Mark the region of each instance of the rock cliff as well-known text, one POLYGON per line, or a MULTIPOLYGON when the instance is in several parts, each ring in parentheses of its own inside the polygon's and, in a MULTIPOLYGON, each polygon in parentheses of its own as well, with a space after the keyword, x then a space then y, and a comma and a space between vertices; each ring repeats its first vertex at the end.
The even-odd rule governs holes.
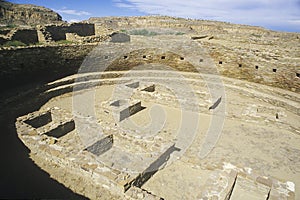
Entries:
POLYGON ((15 4, 2 0, 0 0, 0 24, 4 24, 25 25, 32 25, 54 23, 62 22, 62 17, 57 13, 51 10, 44 7, 27 4, 15 4))

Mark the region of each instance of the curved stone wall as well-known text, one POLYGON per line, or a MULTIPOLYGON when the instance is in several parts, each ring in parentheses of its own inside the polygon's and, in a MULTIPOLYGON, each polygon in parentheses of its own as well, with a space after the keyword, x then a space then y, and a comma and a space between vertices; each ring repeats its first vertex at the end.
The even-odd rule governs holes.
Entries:
POLYGON ((262 58, 258 56, 250 56, 251 53, 240 54, 228 44, 228 47, 220 44, 216 41, 201 40, 199 43, 191 41, 189 37, 185 36, 160 36, 152 37, 132 36, 132 41, 127 44, 105 42, 100 44, 102 49, 96 48, 97 44, 83 45, 49 46, 14 48, 4 49, 0 50, 0 63, 1 69, 0 76, 1 84, 0 88, 2 89, 27 83, 34 81, 41 81, 45 82, 57 79, 67 75, 77 73, 80 66, 86 56, 94 49, 94 53, 90 56, 94 59, 94 68, 87 71, 99 71, 102 67, 103 60, 111 58, 110 51, 115 52, 119 52, 119 58, 111 61, 110 66, 106 66, 106 71, 127 70, 140 64, 153 63, 157 63, 166 64, 180 71, 188 71, 195 72, 195 66, 199 72, 206 74, 217 73, 211 66, 216 66, 220 74, 224 76, 263 84, 290 90, 294 92, 300 92, 299 66, 297 66, 297 59, 292 55, 289 61, 283 61, 289 59, 282 54, 282 59, 267 54, 262 58), (161 50, 171 45, 176 43, 176 52, 167 52, 161 50), (156 43, 159 42, 161 48, 151 45, 156 43), (121 52, 112 49, 119 49, 124 52, 121 52), (189 58, 181 57, 186 54, 189 58))
POLYGON ((13 48, 5 49, 0 50, 0 64, 1 68, 0 73, 0 89, 3 90, 29 83, 35 82, 39 81, 44 83, 72 74, 76 73, 79 67, 87 54, 93 49, 95 45, 71 45, 67 46, 44 46, 17 48, 18 49, 13 48))

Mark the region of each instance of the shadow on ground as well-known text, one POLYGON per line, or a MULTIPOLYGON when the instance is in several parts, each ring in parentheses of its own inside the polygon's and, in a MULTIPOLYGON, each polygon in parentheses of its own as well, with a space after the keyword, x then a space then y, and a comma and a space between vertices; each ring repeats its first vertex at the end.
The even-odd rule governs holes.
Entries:
POLYGON ((50 178, 49 174, 40 169, 29 157, 29 149, 21 142, 17 136, 15 125, 15 121, 17 117, 39 109, 49 98, 42 95, 39 95, 47 89, 47 87, 40 83, 38 83, 16 88, 11 88, 7 91, 1 92, 0 101, 0 135, 1 133, 0 148, 1 163, 0 172, 0 199, 85 199, 87 198, 74 193, 69 189, 65 187, 61 184, 50 178))

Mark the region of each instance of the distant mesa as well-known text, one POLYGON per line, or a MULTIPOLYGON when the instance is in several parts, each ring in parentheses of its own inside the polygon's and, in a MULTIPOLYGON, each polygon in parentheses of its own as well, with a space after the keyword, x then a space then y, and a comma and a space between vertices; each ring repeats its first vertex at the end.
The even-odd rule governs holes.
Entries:
POLYGON ((62 18, 59 14, 55 12, 50 9, 44 7, 28 4, 16 4, 12 3, 2 0, 0 0, 0 24, 26 25, 32 26, 33 25, 39 25, 53 23, 63 23, 62 18))

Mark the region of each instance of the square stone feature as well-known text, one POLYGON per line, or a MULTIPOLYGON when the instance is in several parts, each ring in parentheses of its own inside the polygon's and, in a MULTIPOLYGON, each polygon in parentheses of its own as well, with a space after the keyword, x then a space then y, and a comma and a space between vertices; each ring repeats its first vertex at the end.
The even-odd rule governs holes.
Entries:
POLYGON ((143 108, 141 105, 141 101, 137 100, 130 101, 128 100, 117 100, 110 103, 110 105, 115 115, 118 120, 121 121, 135 114, 143 109, 143 108))
POLYGON ((28 131, 24 130, 23 132, 30 132, 29 129, 33 128, 36 132, 36 133, 40 135, 44 134, 51 137, 59 138, 67 134, 75 129, 75 123, 73 119, 71 114, 61 109, 57 108, 53 108, 51 109, 46 111, 40 112, 42 111, 37 111, 29 114, 25 116, 20 117, 20 124, 27 124, 27 126, 24 126, 24 129, 28 128, 28 131))

